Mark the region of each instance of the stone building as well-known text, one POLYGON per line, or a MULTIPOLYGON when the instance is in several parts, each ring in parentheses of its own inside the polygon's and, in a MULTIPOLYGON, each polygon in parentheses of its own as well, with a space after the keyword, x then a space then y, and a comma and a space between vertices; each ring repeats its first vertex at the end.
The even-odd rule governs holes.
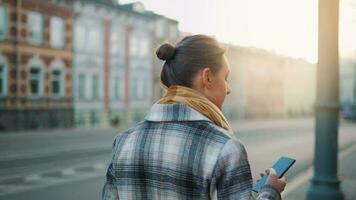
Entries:
MULTIPOLYGON (((108 1, 90 0, 92 1, 74 1, 74 8, 75 15, 74 24, 74 58, 73 62, 74 70, 74 98, 75 120, 76 125, 81 126, 98 126, 121 125, 128 125, 143 119, 154 99, 154 84, 156 75, 154 50, 156 43, 157 34, 156 29, 167 25, 163 22, 158 23, 159 19, 170 20, 166 18, 146 10, 141 3, 126 4, 122 5, 112 1, 108 1)), ((174 23, 175 34, 178 35, 177 23, 174 23)), ((159 37, 162 41, 167 35, 159 35, 159 37)))
POLYGON ((73 23, 72 8, 69 1, 21 0, 0 0, 0 129, 23 129, 40 128, 63 127, 71 127, 73 123, 72 78, 72 33, 73 23))
MULTIPOLYGON (((180 37, 180 33, 178 29, 178 21, 159 15, 155 14, 157 15, 154 15, 155 19, 155 30, 154 47, 155 51, 162 43, 168 42, 172 44, 176 43, 180 37)), ((155 102, 159 99, 161 98, 165 91, 160 82, 160 76, 164 62, 164 61, 158 59, 154 51, 153 56, 154 65, 153 72, 153 102, 155 102)))
POLYGON ((315 83, 316 69, 315 65, 299 59, 295 59, 283 56, 264 50, 253 48, 234 46, 229 46, 226 54, 230 63, 231 71, 230 83, 232 90, 231 94, 227 97, 224 109, 224 112, 231 118, 250 118, 273 117, 284 117, 306 115, 313 113, 313 106, 315 98, 315 83))

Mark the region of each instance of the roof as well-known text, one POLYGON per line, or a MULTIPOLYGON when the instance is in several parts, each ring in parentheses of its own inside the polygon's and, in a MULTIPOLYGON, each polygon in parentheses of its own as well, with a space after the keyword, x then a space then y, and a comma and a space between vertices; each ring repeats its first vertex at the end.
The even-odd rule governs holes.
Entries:
POLYGON ((160 18, 164 18, 168 20, 173 22, 178 23, 178 21, 167 17, 163 15, 158 14, 152 11, 146 10, 142 2, 136 1, 138 2, 134 2, 125 4, 121 4, 117 5, 120 6, 122 8, 132 12, 137 12, 149 17, 160 18))
POLYGON ((120 4, 115 0, 77 0, 75 1, 80 1, 84 3, 93 3, 97 4, 110 8, 112 8, 138 15, 149 18, 153 19, 162 18, 166 19, 173 23, 178 23, 178 21, 156 13, 145 9, 143 3, 138 1, 126 4, 120 4))

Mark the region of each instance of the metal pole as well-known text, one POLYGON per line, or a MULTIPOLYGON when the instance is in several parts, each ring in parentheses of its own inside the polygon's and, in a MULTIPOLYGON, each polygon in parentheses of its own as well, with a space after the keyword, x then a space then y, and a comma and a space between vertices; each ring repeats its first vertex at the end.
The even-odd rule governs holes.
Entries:
POLYGON ((353 73, 354 71, 353 76, 354 74, 353 79, 353 102, 352 100, 353 110, 351 111, 356 112, 356 50, 354 51, 353 62, 353 73))
POLYGON ((314 175, 311 181, 311 185, 307 194, 307 200, 343 200, 343 195, 340 190, 340 182, 337 176, 338 156, 338 130, 339 108, 339 68, 338 45, 338 32, 339 0, 319 0, 319 29, 318 34, 319 38, 318 49, 317 80, 317 96, 315 108, 316 116, 316 128, 314 158, 314 175))

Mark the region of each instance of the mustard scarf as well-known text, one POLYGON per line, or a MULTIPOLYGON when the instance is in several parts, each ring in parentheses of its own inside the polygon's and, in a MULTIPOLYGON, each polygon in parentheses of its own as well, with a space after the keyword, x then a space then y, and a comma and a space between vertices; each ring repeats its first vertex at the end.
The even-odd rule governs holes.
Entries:
POLYGON ((171 104, 178 103, 185 104, 191 107, 210 119, 217 125, 230 132, 230 134, 234 134, 231 127, 220 109, 208 99, 197 91, 191 88, 186 87, 177 85, 173 85, 168 88, 166 93, 164 97, 157 102, 159 104, 171 104))

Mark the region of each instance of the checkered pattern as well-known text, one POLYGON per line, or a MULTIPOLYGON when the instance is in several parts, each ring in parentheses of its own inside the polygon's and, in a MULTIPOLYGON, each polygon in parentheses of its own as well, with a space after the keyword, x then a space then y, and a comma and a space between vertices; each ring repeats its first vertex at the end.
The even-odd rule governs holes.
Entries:
MULTIPOLYGON (((108 168, 102 199, 108 200, 119 199, 235 199, 255 199, 252 195, 252 179, 247 155, 244 147, 238 139, 229 136, 225 130, 217 126, 210 120, 189 106, 181 104, 154 104, 144 121, 139 123, 134 127, 118 135, 114 142, 112 160, 108 168)), ((257 199, 280 199, 279 193, 272 187, 267 186, 262 189, 257 199)))

